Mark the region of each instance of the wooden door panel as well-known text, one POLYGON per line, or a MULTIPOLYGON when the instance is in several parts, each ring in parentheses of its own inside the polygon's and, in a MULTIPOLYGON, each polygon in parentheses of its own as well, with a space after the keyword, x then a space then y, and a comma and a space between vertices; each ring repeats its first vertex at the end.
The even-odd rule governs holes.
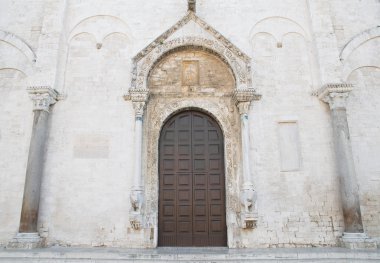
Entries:
POLYGON ((160 136, 159 163, 160 190, 159 197, 159 246, 226 246, 227 238, 225 216, 225 198, 223 142, 223 135, 217 123, 207 115, 194 111, 186 111, 173 116, 164 126, 160 136))

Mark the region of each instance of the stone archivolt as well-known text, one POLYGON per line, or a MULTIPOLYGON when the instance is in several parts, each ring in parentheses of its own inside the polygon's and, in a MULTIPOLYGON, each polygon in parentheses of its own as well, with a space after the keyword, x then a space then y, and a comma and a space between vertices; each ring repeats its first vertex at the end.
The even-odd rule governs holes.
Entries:
POLYGON ((234 74, 236 82, 236 89, 248 89, 252 88, 251 69, 251 59, 243 52, 234 45, 217 31, 200 18, 190 11, 186 16, 179 21, 172 27, 160 36, 140 52, 133 58, 133 72, 131 89, 147 89, 147 80, 149 75, 150 69, 154 67, 154 63, 159 60, 163 55, 171 50, 181 47, 200 47, 211 50, 227 63, 231 68, 234 74), (193 21, 201 27, 208 34, 209 38, 203 38, 195 36, 188 36, 176 38, 168 41, 169 37, 185 25, 191 21, 193 21))

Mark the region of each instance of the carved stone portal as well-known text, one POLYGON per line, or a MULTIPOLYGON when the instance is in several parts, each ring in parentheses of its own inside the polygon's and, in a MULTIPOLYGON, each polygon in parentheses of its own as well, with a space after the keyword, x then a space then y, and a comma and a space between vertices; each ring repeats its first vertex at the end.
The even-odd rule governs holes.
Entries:
MULTIPOLYGON (((239 231, 239 219, 238 214, 241 208, 239 200, 240 164, 241 160, 240 145, 239 131, 239 116, 233 106, 230 98, 203 98, 199 97, 183 98, 167 98, 153 96, 147 106, 146 125, 144 131, 144 138, 146 138, 143 155, 145 160, 146 166, 144 166, 146 197, 146 213, 151 213, 150 217, 157 218, 158 210, 158 145, 161 128, 166 119, 177 112, 187 109, 196 109, 207 113, 212 116, 219 122, 224 134, 225 144, 224 148, 225 152, 226 198, 227 227, 229 247, 237 247, 239 242, 239 237, 231 234, 239 231)), ((157 240, 154 240, 153 247, 157 246, 157 240)), ((154 225, 157 227, 157 220, 154 225)))
MULTIPOLYGON (((131 198, 132 210, 130 214, 130 221, 132 228, 137 229, 141 228, 145 233, 141 236, 145 247, 156 247, 158 234, 158 178, 158 148, 160 132, 162 127, 166 120, 179 111, 191 109, 202 111, 210 115, 220 124, 224 137, 224 144, 226 199, 226 215, 228 242, 228 247, 234 248, 242 246, 241 233, 241 228, 255 228, 256 195, 252 187, 241 192, 243 184, 250 182, 250 174, 247 168, 243 179, 243 157, 241 120, 246 118, 250 103, 253 99, 261 99, 252 87, 251 59, 217 31, 192 12, 188 12, 184 17, 145 48, 134 57, 131 86, 129 92, 130 97, 143 91, 150 95, 146 105, 146 111, 142 110, 144 120, 141 173, 144 184, 144 202, 142 206, 138 205, 137 199, 131 198), (189 34, 183 37, 175 38, 169 37, 191 21, 198 25, 204 32, 202 36, 189 34), (173 54, 177 55, 173 62, 168 59, 173 54), (241 115, 238 111, 246 109, 246 113, 241 115), (191 51, 186 54, 179 53, 186 50, 191 51), (169 62, 168 68, 161 65, 169 62), (139 210, 143 210, 140 214, 134 213, 139 210), (241 195, 244 201, 242 206, 241 195), (141 215, 146 220, 142 221, 141 215)), ((248 148, 249 140, 244 139, 248 148)), ((243 127, 248 126, 245 120, 243 127)))

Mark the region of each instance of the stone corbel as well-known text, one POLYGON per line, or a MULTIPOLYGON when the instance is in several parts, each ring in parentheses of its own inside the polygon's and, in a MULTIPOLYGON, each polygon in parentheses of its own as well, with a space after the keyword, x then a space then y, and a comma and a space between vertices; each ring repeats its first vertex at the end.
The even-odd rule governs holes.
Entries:
POLYGON ((49 113, 50 106, 56 103, 59 98, 59 95, 57 91, 47 86, 41 86, 39 87, 28 87, 27 90, 31 99, 32 99, 33 103, 33 109, 34 111, 41 110, 45 111, 49 113))

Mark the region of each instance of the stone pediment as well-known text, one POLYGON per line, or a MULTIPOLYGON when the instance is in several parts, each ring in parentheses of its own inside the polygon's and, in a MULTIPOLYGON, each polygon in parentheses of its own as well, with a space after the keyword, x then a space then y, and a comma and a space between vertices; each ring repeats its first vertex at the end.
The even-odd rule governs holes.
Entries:
POLYGON ((233 44, 216 30, 200 18, 190 10, 185 16, 169 29, 158 37, 133 58, 133 68, 132 83, 130 91, 135 90, 148 90, 148 86, 147 81, 150 71, 159 60, 169 51, 185 47, 197 47, 211 52, 219 57, 229 65, 234 75, 236 85, 235 90, 252 90, 251 69, 251 58, 233 44))

